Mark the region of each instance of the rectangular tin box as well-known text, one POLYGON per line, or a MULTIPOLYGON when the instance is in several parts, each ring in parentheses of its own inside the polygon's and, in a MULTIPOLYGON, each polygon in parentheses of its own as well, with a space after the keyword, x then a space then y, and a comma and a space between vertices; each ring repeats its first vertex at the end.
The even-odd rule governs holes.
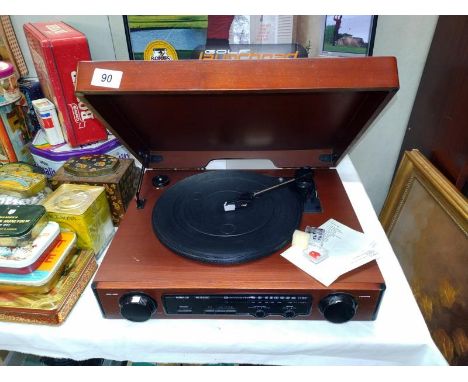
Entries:
POLYGON ((74 147, 106 139, 107 131, 83 103, 76 98, 74 92, 77 63, 81 61, 87 61, 91 59, 86 36, 63 22, 46 22, 44 23, 28 23, 24 25, 24 30, 37 74, 45 97, 54 102, 62 129, 67 141, 74 147))
POLYGON ((46 185, 46 179, 45 175, 23 170, 16 170, 10 171, 0 171, 0 194, 6 194, 22 198, 27 198, 35 195, 43 190, 46 185))
POLYGON ((29 274, 12 274, 0 273, 0 293, 6 292, 29 293, 47 293, 53 288, 69 258, 75 250, 76 234, 72 232, 64 232, 59 235, 59 239, 53 248, 47 252, 46 256, 38 268, 29 274))
POLYGON ((15 247, 29 245, 40 233, 47 223, 46 209, 42 206, 36 205, 2 205, 0 208, 0 246, 11 247, 15 247))
POLYGON ((62 166, 51 180, 51 185, 52 189, 57 189, 61 184, 68 183, 92 185, 105 187, 106 195, 109 205, 112 217, 113 225, 118 226, 124 215, 129 203, 135 194, 138 180, 138 171, 134 164, 134 159, 119 159, 119 165, 112 174, 108 174, 99 176, 88 176, 86 173, 78 175, 67 172, 66 168, 62 166))
POLYGON ((49 293, 45 294, 30 293, 26 294, 12 293, 4 293, 0 302, 0 320, 11 322, 53 325, 57 325, 63 322, 66 318, 83 292, 97 268, 97 264, 92 251, 83 250, 74 254, 61 273, 61 275, 55 286, 49 293))
POLYGON ((27 274, 32 272, 39 267, 50 250, 56 246, 60 233, 60 228, 57 222, 49 222, 33 242, 29 246, 15 247, 0 247, 0 284, 2 279, 2 273, 17 274, 27 274))

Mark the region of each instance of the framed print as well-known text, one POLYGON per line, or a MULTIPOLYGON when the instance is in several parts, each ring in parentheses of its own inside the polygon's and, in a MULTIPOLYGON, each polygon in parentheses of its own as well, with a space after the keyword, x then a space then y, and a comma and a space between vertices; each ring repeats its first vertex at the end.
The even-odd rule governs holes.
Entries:
POLYGON ((443 355, 451 365, 468 365, 468 341, 467 337, 468 321, 467 299, 468 287, 467 269, 468 259, 468 201, 418 150, 406 151, 397 172, 380 216, 380 220, 408 281, 433 338, 443 355))
POLYGON ((325 22, 322 38, 322 50, 321 55, 330 56, 371 56, 373 52, 374 37, 377 24, 377 16, 353 15, 354 16, 338 15, 326 15, 325 22))
POLYGON ((186 59, 191 58, 192 53, 197 47, 206 43, 206 38, 208 21, 208 17, 203 15, 129 15, 124 17, 124 23, 126 30, 130 58, 137 60, 169 60, 186 59))
POLYGON ((307 57, 307 50, 302 46, 294 42, 296 16, 289 15, 154 15, 129 15, 124 17, 124 22, 130 59, 158 61, 165 60, 202 59, 206 60, 219 59, 235 60, 246 59, 299 58, 307 57))

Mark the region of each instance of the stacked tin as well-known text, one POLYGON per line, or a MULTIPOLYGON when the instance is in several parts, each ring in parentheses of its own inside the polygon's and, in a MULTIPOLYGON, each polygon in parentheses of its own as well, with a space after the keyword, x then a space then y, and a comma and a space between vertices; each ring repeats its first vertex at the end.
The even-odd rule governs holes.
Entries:
POLYGON ((5 205, 0 207, 0 292, 43 293, 47 293, 52 289, 75 246, 76 234, 72 232, 60 232, 59 224, 48 220, 45 208, 39 205, 5 205))
POLYGON ((100 252, 113 233, 113 227, 103 187, 77 190, 65 186, 65 191, 52 192, 47 186, 47 180, 44 175, 36 172, 32 166, 22 163, 12 163, 0 167, 0 320, 19 322, 58 324, 64 320, 91 278, 97 268, 95 253, 100 252))

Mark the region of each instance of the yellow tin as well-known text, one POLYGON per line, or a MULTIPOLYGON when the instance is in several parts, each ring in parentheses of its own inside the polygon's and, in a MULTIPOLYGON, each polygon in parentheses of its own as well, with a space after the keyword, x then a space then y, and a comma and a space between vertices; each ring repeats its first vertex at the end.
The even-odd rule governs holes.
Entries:
POLYGON ((37 172, 33 166, 27 163, 23 162, 12 162, 10 163, 6 163, 1 166, 0 167, 0 172, 7 172, 20 171, 33 172, 37 172))
POLYGON ((7 194, 23 198, 27 198, 35 195, 44 189, 46 185, 46 179, 45 175, 23 170, 11 170, 7 171, 0 171, 0 194, 7 194))
POLYGON ((114 232, 109 206, 107 201, 104 187, 75 184, 63 184, 45 199, 42 203, 46 209, 49 220, 57 222, 64 229, 72 231, 77 234, 77 247, 83 249, 92 249, 98 257, 111 238, 114 232))

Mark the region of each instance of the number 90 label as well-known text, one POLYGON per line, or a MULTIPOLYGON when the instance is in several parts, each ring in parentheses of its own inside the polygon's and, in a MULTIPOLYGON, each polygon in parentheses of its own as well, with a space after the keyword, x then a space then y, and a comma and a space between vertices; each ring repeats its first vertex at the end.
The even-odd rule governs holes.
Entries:
POLYGON ((111 88, 119 88, 121 81, 123 73, 122 71, 117 71, 113 70, 96 68, 93 73, 92 79, 91 81, 91 85, 95 86, 111 88))

